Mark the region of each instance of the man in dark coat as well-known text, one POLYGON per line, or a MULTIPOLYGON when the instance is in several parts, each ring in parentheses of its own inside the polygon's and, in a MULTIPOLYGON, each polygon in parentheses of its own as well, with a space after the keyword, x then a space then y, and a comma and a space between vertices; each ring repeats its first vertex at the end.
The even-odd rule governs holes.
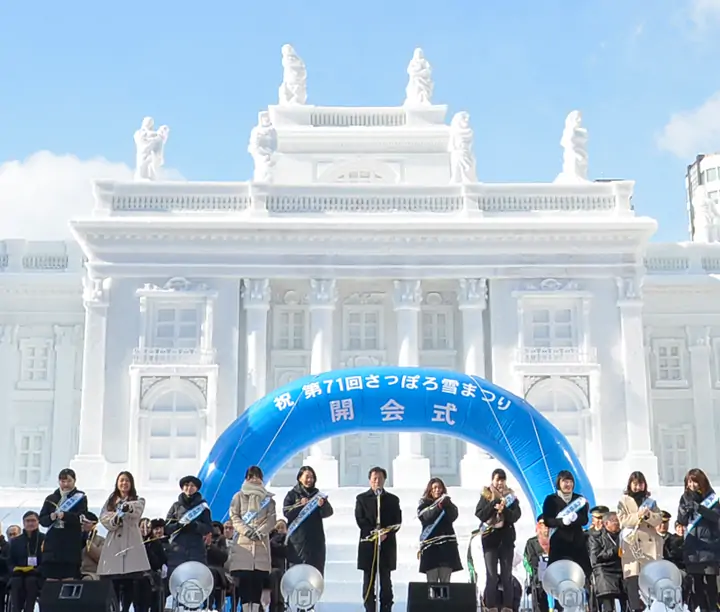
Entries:
POLYGON ((596 506, 590 509, 591 524, 586 533, 588 537, 601 534, 604 527, 603 519, 611 510, 606 506, 600 506, 596 506))
POLYGON ((88 513, 88 504, 86 494, 76 488, 76 474, 71 468, 62 469, 58 476, 59 488, 46 498, 39 515, 39 524, 47 530, 44 543, 42 574, 46 580, 63 580, 80 578, 84 541, 81 518, 88 513))
POLYGON ((11 573, 9 585, 11 594, 12 607, 15 612, 33 612, 39 595, 42 578, 40 571, 43 560, 43 544, 46 537, 39 530, 38 514, 30 510, 23 515, 23 532, 11 541, 7 560, 11 573))
POLYGON ((375 570, 379 576, 380 598, 380 612, 391 612, 393 604, 393 594, 391 578, 391 572, 395 570, 397 565, 397 551, 396 532, 403 521, 399 498, 383 489, 388 475, 386 470, 380 467, 374 467, 368 473, 370 489, 356 497, 355 518, 360 531, 360 540, 358 548, 357 568, 363 571, 363 599, 366 612, 372 612, 376 609, 375 598, 375 570), (376 559, 378 546, 380 550, 379 559, 376 559))
POLYGON ((194 476, 186 476, 180 480, 179 484, 182 492, 167 514, 164 530, 169 539, 166 547, 168 576, 181 564, 188 561, 195 561, 206 564, 207 560, 205 537, 212 532, 212 520, 210 510, 200 492, 202 482, 194 476), (188 521, 185 514, 200 512, 193 520, 188 521), (194 509, 202 507, 202 511, 194 509))
POLYGON ((602 530, 588 539, 590 560, 592 571, 593 590, 596 601, 601 612, 614 612, 616 608, 615 601, 619 600, 623 610, 625 598, 623 586, 623 577, 621 557, 619 553, 620 545, 620 525, 616 512, 607 513, 603 519, 604 525, 602 530))

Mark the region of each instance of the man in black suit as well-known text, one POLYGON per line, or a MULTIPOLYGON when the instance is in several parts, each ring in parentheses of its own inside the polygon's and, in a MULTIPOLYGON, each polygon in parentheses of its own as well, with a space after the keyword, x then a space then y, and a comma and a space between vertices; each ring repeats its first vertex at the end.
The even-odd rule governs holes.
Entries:
POLYGON ((360 530, 360 540, 358 548, 357 568, 363 571, 363 599, 366 612, 376 612, 375 589, 375 571, 379 574, 380 597, 380 612, 391 612, 393 604, 393 593, 390 573, 396 569, 397 561, 397 550, 396 533, 402 523, 402 515, 399 498, 383 489, 388 475, 386 470, 380 467, 373 467, 368 474, 370 489, 357 496, 355 511, 356 522, 360 530), (378 546, 380 555, 377 560, 378 546))

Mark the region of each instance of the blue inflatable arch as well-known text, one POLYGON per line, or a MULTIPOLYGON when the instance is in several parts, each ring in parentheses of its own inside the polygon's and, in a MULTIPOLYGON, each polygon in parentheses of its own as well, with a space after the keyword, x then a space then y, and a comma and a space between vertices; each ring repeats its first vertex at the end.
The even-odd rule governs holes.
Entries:
POLYGON ((481 378, 443 370, 417 368, 377 367, 333 371, 300 379, 281 388, 250 406, 217 440, 200 472, 204 496, 209 503, 214 517, 226 517, 232 496, 240 489, 248 465, 260 465, 268 479, 294 455, 310 445, 331 437, 361 432, 421 432, 450 435, 481 447, 509 469, 539 514, 545 496, 555 491, 554 480, 560 470, 569 470, 575 477, 577 491, 594 504, 594 495, 591 484, 580 462, 565 437, 546 419, 524 400, 481 378))

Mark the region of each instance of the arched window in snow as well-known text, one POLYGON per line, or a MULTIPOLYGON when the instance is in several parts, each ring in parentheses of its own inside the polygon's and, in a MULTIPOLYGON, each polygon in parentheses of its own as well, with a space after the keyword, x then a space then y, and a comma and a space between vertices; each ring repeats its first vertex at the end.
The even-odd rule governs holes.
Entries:
POLYGON ((590 432, 589 421, 589 408, 586 396, 578 386, 570 381, 559 378, 548 378, 538 382, 531 387, 526 396, 526 401, 544 415, 567 439, 584 465, 586 460, 586 449, 588 442, 587 438, 590 432))
POLYGON ((146 482, 150 484, 165 484, 176 485, 179 479, 189 474, 197 473, 201 463, 201 446, 204 433, 201 411, 204 407, 196 393, 189 393, 182 389, 170 389, 155 398, 145 411, 144 434, 144 459, 140 463, 144 468, 146 482))

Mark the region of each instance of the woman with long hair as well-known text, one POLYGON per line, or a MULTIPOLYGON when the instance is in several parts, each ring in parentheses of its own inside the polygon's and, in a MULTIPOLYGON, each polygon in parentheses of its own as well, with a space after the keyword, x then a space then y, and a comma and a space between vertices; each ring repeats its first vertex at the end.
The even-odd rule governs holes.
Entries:
POLYGON ((236 535, 236 541, 230 557, 230 571, 236 582, 243 612, 257 612, 270 600, 269 579, 271 568, 271 557, 269 535, 276 523, 276 509, 273 494, 266 490, 263 483, 263 472, 259 466, 251 466, 246 472, 244 481, 240 491, 233 498, 230 505, 229 513, 236 535))
POLYGON ((574 491, 575 483, 573 475, 569 471, 563 470, 558 473, 555 484, 556 492, 547 496, 543 504, 543 512, 542 517, 545 524, 550 530, 550 544, 548 565, 558 560, 570 560, 578 564, 583 570, 588 580, 591 574, 591 568, 587 546, 587 540, 583 528, 589 522, 589 505, 586 499, 574 491))
POLYGON ((106 501, 100 513, 100 522, 108 531, 101 553, 97 571, 98 576, 112 580, 122 612, 129 612, 131 605, 138 605, 141 600, 141 591, 140 582, 144 577, 144 573, 151 570, 140 529, 140 524, 145 506, 145 500, 138 496, 133 475, 127 471, 122 471, 117 476, 114 489, 106 501))
POLYGON ((692 602, 704 612, 717 610, 718 594, 717 578, 720 573, 720 507, 717 496, 703 470, 695 468, 688 471, 684 480, 685 489, 680 499, 676 522, 685 528, 685 537, 683 545, 683 557, 687 573, 692 578, 692 602))
POLYGON ((313 566, 322 574, 324 574, 326 555, 326 542, 323 521, 331 516, 334 511, 329 501, 317 488, 317 478, 314 469, 309 466, 302 466, 299 470, 296 477, 297 483, 286 495, 283 506, 285 516, 288 522, 289 536, 287 540, 287 560, 289 565, 306 564, 313 566))
POLYGON ((492 472, 491 483, 483 490, 474 515, 482 522, 481 540, 483 548, 486 573, 486 587, 487 599, 485 603, 490 612, 496 612, 501 605, 503 612, 510 612, 513 608, 514 593, 512 573, 516 535, 515 524, 521 517, 519 501, 513 491, 507 487, 507 475, 503 469, 497 469, 492 472), (498 601, 499 584, 502 585, 503 601, 498 601))
POLYGON ((663 541, 656 528, 662 523, 662 513, 648 490, 646 478, 642 472, 635 471, 630 474, 623 495, 618 504, 617 516, 621 527, 620 541, 623 577, 630 612, 637 612, 646 609, 639 592, 639 576, 642 569, 649 562, 663 558, 663 541))
POLYGON ((458 508, 451 500, 447 493, 447 489, 443 481, 439 478, 431 478, 426 487, 417 509, 417 515, 422 527, 418 556, 420 560, 419 571, 425 574, 429 583, 449 583, 452 573, 463 569, 459 553, 457 540, 453 525, 458 517, 458 508))

